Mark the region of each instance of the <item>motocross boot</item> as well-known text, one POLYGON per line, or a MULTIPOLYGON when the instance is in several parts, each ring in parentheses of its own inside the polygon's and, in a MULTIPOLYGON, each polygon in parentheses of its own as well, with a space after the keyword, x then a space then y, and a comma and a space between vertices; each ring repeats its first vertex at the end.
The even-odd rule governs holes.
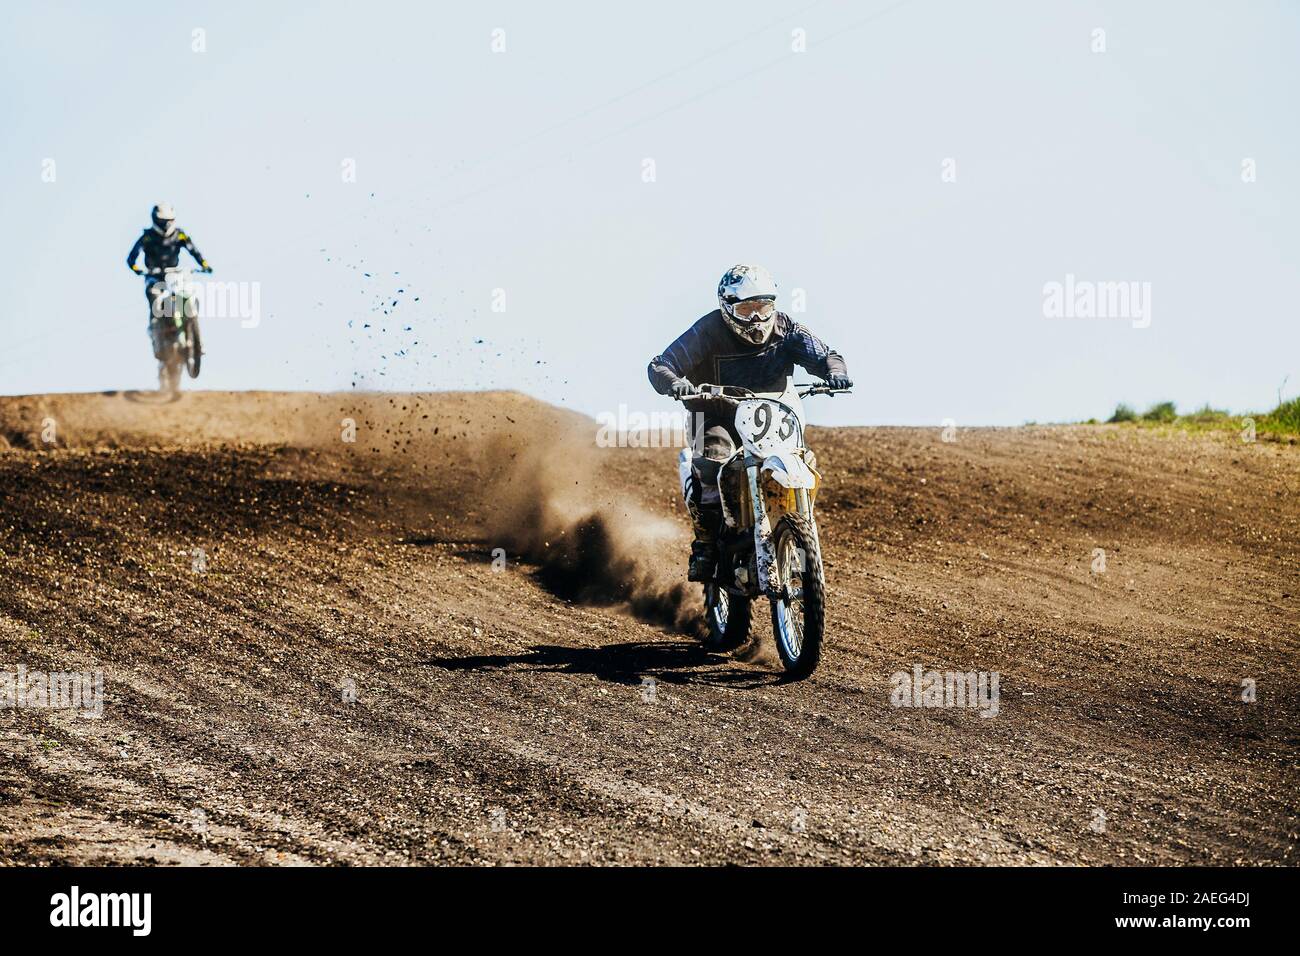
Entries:
POLYGON ((721 518, 720 508, 711 508, 693 503, 688 507, 692 520, 694 533, 688 570, 688 581, 704 583, 714 579, 718 558, 717 533, 721 518))

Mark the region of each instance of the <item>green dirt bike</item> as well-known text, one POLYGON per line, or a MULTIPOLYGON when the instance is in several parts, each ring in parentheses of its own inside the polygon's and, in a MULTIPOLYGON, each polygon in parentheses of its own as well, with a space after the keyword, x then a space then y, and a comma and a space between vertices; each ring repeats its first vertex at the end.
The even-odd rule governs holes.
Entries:
POLYGON ((161 355, 159 363, 159 388, 163 393, 173 396, 179 394, 182 368, 186 371, 191 379, 197 378, 201 369, 202 344, 199 326, 199 304, 190 271, 183 267, 169 267, 159 270, 150 270, 149 275, 161 276, 167 290, 158 297, 151 320, 161 338, 161 355))
MULTIPOLYGON (((848 393, 825 385, 789 386, 783 393, 756 393, 740 387, 703 385, 681 399, 688 410, 701 412, 723 406, 734 411, 734 428, 743 445, 720 466, 717 479, 724 524, 718 539, 719 557, 714 579, 703 586, 708 635, 704 643, 711 651, 735 648, 748 639, 753 601, 768 598, 776 647, 787 676, 797 679, 809 676, 820 662, 825 631, 825 582, 814 504, 820 480, 814 457, 804 441, 805 422, 801 399, 811 395, 848 393)), ((684 485, 692 465, 689 448, 678 458, 684 485)))

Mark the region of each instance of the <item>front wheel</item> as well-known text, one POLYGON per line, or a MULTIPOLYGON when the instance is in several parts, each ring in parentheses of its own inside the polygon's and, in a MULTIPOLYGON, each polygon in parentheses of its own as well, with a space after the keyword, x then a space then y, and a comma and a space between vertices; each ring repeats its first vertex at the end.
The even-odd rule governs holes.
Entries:
POLYGON ((789 513, 780 520, 773 535, 775 564, 772 570, 779 595, 771 598, 772 625, 778 653, 787 675, 795 680, 807 677, 819 663, 823 642, 825 614, 825 587, 822 560, 811 525, 804 515, 789 513))
POLYGON ((175 347, 170 345, 166 358, 159 364, 159 381, 160 391, 165 395, 173 399, 179 397, 180 387, 182 362, 175 354, 175 347))
POLYGON ((703 641, 705 648, 713 652, 732 650, 742 645, 748 638, 751 620, 751 603, 749 598, 732 595, 716 583, 705 586, 705 613, 708 632, 703 641))

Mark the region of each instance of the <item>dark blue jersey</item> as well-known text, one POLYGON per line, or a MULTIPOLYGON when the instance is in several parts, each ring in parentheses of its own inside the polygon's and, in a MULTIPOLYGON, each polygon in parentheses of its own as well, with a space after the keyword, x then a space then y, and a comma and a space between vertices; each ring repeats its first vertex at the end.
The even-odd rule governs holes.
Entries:
POLYGON ((186 249, 198 264, 203 265, 204 260, 191 239, 183 230, 176 228, 170 235, 164 236, 158 233, 154 228, 145 229, 133 246, 127 258, 127 265, 134 268, 137 259, 143 252, 145 269, 149 270, 176 267, 179 263, 180 250, 186 249))
POLYGON ((697 385, 704 384, 741 386, 757 392, 782 392, 797 365, 820 378, 848 375, 844 359, 808 330, 784 313, 777 312, 772 333, 766 342, 757 345, 743 340, 731 330, 717 309, 697 321, 662 353, 651 361, 647 373, 656 392, 667 394, 676 380, 684 378, 697 385))

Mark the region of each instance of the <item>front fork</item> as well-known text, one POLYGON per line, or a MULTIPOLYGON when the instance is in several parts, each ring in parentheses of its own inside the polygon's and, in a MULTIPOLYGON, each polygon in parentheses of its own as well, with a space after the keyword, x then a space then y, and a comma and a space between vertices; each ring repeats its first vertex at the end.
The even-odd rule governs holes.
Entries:
POLYGON ((196 315, 196 310, 191 297, 183 293, 177 293, 175 300, 176 313, 174 317, 176 342, 188 348, 189 344, 186 332, 185 319, 196 315))
POLYGON ((811 497, 807 488, 796 489, 796 503, 798 511, 806 518, 813 532, 813 542, 820 554, 820 548, 819 531, 812 506, 811 497))
POLYGON ((773 597, 772 584, 775 557, 771 526, 764 499, 759 483, 759 461, 751 457, 746 460, 746 469, 754 518, 753 530, 756 560, 757 581, 759 592, 773 597))
MULTIPOLYGON (((773 571, 776 565, 776 557, 771 524, 759 483, 760 462, 752 458, 746 460, 746 469, 754 517, 754 539, 759 592, 770 597, 780 597, 784 583, 774 580, 778 577, 773 571)), ((797 511, 806 518, 813 532, 813 542, 820 553, 819 533, 811 505, 811 500, 807 489, 801 488, 795 490, 797 511)))

